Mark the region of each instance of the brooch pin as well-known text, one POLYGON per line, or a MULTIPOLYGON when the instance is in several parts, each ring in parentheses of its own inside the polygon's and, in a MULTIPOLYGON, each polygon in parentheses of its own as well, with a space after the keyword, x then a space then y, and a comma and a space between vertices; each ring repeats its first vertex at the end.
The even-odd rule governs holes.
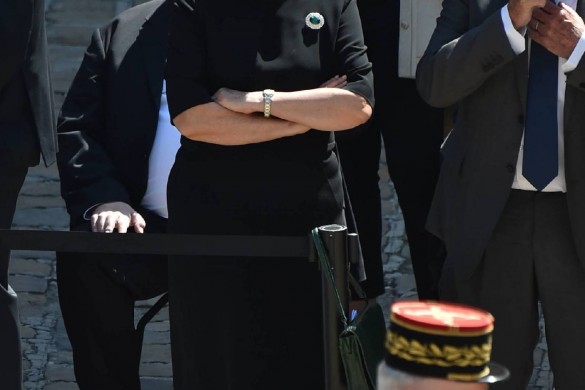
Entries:
POLYGON ((319 13, 315 12, 311 12, 306 16, 305 21, 306 25, 310 28, 315 30, 318 29, 322 28, 325 22, 324 17, 319 13))

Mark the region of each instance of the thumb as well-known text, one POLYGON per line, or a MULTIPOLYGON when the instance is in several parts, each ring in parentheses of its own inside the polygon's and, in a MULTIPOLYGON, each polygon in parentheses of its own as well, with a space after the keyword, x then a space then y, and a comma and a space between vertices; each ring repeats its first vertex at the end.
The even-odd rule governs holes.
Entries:
POLYGON ((143 233, 146 225, 146 223, 142 216, 137 212, 133 212, 131 215, 131 224, 134 228, 135 232, 139 233, 143 233))

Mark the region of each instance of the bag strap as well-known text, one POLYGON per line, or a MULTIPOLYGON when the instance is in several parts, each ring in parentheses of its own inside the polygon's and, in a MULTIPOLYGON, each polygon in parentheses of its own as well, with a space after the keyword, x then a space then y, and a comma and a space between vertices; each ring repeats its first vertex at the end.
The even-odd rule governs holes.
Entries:
POLYGON ((362 288, 360 284, 354 276, 350 273, 349 274, 349 280, 351 287, 355 292, 358 298, 368 301, 368 298, 365 292, 362 288))
POLYGON ((322 271, 325 275, 327 280, 330 287, 333 291, 335 296, 338 312, 344 328, 346 328, 348 321, 347 316, 340 298, 338 290, 335 284, 334 277, 331 268, 329 260, 324 247, 323 243, 319 234, 318 228, 314 228, 312 231, 312 235, 315 245, 320 263, 322 271))

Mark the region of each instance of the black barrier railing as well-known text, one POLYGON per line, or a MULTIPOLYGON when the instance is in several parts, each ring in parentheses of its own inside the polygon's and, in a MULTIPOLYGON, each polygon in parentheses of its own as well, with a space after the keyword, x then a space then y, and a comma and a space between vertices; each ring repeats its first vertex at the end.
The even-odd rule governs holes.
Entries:
MULTIPOLYGON (((316 254, 310 237, 272 236, 251 236, 164 234, 103 234, 88 232, 28 230, 0 230, 0 247, 15 250, 50 251, 63 252, 184 255, 304 258, 316 262, 316 254)), ((322 273, 323 340, 326 390, 347 390, 338 346, 338 338, 342 325, 338 315, 335 297, 322 273)), ((349 298, 347 277, 349 263, 348 258, 353 256, 357 235, 348 233, 344 225, 325 225, 318 228, 328 254, 338 291, 343 292, 340 298, 347 312, 349 298)))

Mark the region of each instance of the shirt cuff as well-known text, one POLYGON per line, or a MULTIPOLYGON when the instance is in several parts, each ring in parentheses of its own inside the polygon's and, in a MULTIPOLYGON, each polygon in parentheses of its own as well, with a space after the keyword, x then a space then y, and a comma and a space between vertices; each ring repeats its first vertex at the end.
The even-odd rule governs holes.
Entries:
POLYGON ((501 15, 505 30, 513 50, 517 55, 525 51, 526 47, 525 40, 526 28, 524 27, 519 31, 515 29, 512 23, 509 13, 507 5, 501 8, 501 15))
POLYGON ((570 56, 567 60, 562 62, 562 69, 564 73, 570 72, 576 68, 582 57, 585 52, 585 37, 581 36, 575 48, 570 56))

